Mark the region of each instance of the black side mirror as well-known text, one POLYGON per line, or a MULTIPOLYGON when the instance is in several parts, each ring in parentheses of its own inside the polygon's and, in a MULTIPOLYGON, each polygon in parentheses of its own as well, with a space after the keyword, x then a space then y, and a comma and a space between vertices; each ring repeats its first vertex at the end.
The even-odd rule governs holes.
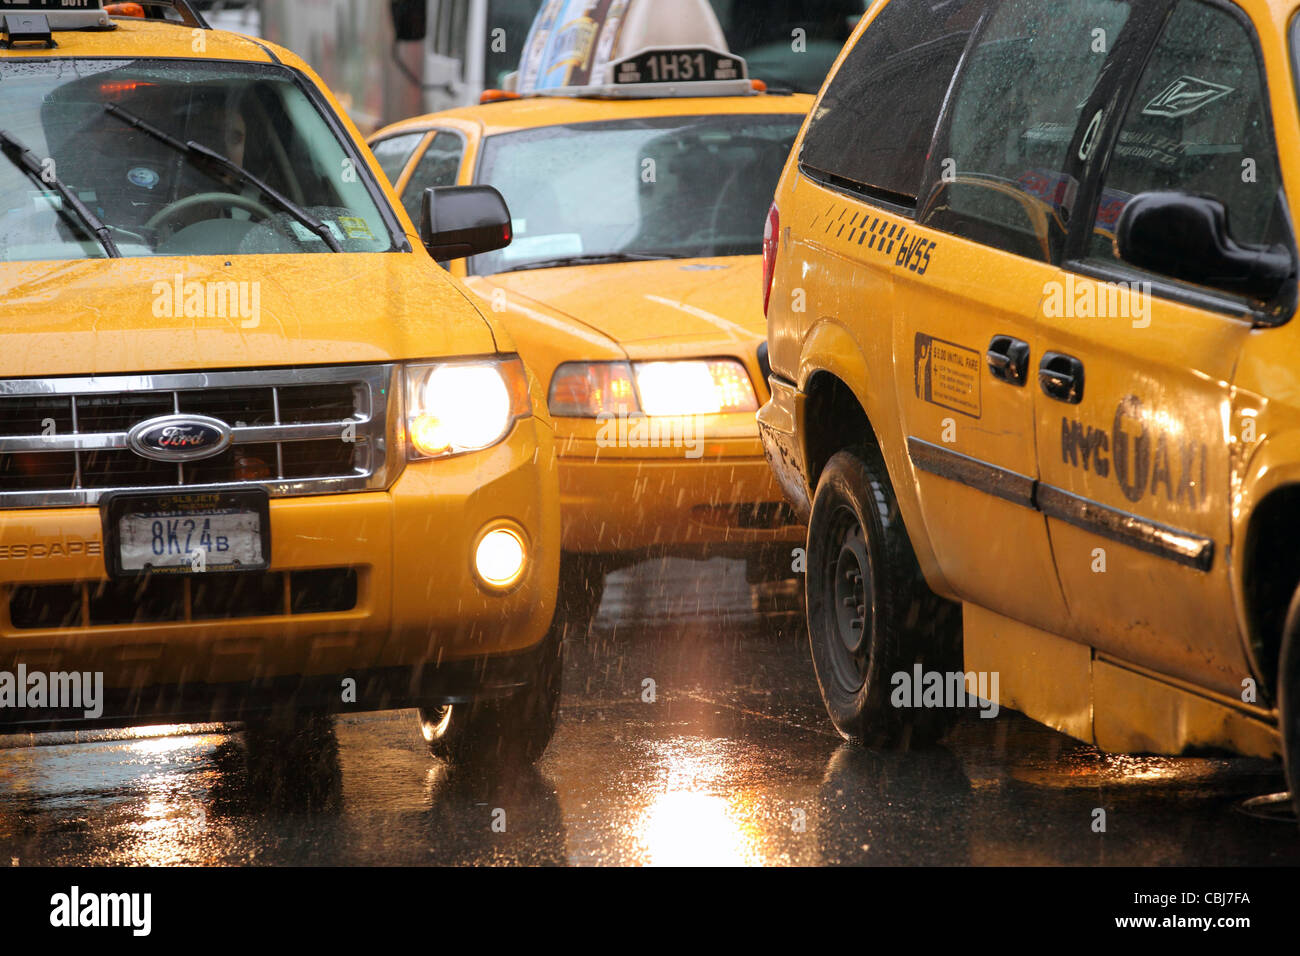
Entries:
POLYGON ((1225 205, 1213 198, 1174 192, 1147 192, 1130 199, 1119 218, 1116 235, 1120 258, 1135 266, 1156 273, 1267 301, 1272 300, 1282 291, 1294 270, 1292 255, 1281 244, 1266 248, 1240 245, 1231 237, 1225 205))
POLYGON ((391 11, 396 41, 423 41, 427 34, 427 0, 391 0, 391 11))
POLYGON ((461 258, 505 248, 512 240, 512 220, 504 198, 493 186, 446 186, 426 189, 422 197, 420 224, 420 238, 432 257, 439 261, 461 258))

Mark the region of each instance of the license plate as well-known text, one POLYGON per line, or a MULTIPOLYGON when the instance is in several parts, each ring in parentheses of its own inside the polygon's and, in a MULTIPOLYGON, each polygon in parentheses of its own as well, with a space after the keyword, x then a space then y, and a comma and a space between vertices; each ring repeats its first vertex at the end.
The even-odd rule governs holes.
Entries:
POLYGON ((105 540, 104 552, 109 572, 117 577, 152 573, 171 574, 196 574, 267 570, 270 552, 268 499, 265 492, 255 489, 243 491, 197 491, 158 495, 118 494, 107 496, 102 506, 105 540))

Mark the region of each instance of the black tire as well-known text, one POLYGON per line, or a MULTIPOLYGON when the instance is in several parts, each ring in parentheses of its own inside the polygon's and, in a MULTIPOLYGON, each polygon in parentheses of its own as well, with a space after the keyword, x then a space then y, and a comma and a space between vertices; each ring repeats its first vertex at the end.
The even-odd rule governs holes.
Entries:
POLYGON ((1278 676, 1278 699, 1281 721, 1286 778, 1297 820, 1300 820, 1300 587, 1293 596, 1284 625, 1278 676))
POLYGON ((606 577, 604 568, 598 563, 578 554, 564 553, 561 559, 559 586, 557 596, 557 616, 562 625, 580 633, 589 629, 599 610, 603 597, 606 577))
POLYGON ((509 696, 490 698, 418 711, 421 730, 432 754, 457 767, 482 768, 533 763, 540 758, 552 738, 557 722, 562 689, 563 665, 563 629, 557 617, 539 649, 536 676, 533 682, 512 692, 509 696))
POLYGON ((809 639, 814 665, 824 704, 835 727, 848 739, 869 747, 891 749, 922 746, 938 741, 958 715, 956 707, 896 707, 891 704, 891 676, 920 664, 923 672, 962 669, 960 607, 937 596, 927 587, 910 543, 882 457, 873 445, 841 451, 830 459, 819 480, 809 523, 806 584, 809 639))

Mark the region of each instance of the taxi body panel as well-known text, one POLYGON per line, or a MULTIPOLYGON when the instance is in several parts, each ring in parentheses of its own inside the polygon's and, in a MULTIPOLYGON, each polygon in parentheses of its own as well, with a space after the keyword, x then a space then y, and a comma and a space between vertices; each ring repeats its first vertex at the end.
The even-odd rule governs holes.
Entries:
MULTIPOLYGON (((1283 548, 1296 528, 1300 487, 1300 412, 1294 359, 1300 327, 1292 316, 1252 310, 1237 297, 1160 281, 1131 301, 1137 312, 1093 319, 1054 311, 1050 300, 1104 302, 1120 276, 1057 259, 1045 241, 1036 254, 1017 254, 928 225, 910 212, 821 183, 801 167, 800 154, 837 74, 890 4, 879 4, 859 23, 806 122, 775 194, 781 222, 768 324, 773 396, 758 415, 768 459, 796 510, 807 513, 829 454, 854 439, 828 422, 828 394, 849 394, 884 458, 911 544, 931 590, 964 604, 967 669, 1001 671, 1003 702, 1059 729, 1116 751, 1175 753, 1217 748, 1264 756, 1281 754, 1277 684, 1282 625, 1300 570, 1283 548), (1047 352, 1079 356, 1088 371, 1077 404, 1051 402, 1034 376, 1047 352), (1022 340, 1031 359, 1026 386, 1010 388, 991 373, 987 351, 995 334, 1022 340), (807 294, 807 312, 789 307, 793 289, 807 294), (913 242, 926 250, 919 267, 913 242)), ((1242 0, 1212 5, 1251 25, 1279 167, 1279 181, 1290 223, 1300 215, 1300 130, 1292 42, 1297 6, 1292 0, 1242 0)), ((1038 234, 1060 227, 1027 208, 1038 234)))
POLYGON ((105 374, 192 368, 197 354, 212 368, 376 362, 455 355, 490 354, 498 349, 492 329, 469 309, 468 295, 431 271, 411 268, 410 254, 342 254, 323 274, 320 254, 141 258, 61 263, 16 263, 0 268, 0 293, 7 303, 6 354, 0 362, 0 376, 105 374), (209 314, 205 303, 185 316, 186 285, 258 282, 257 314, 245 318, 227 303, 226 314, 209 314), (165 303, 178 315, 161 320, 154 307, 165 303), (340 303, 367 302, 364 318, 340 303), (51 315, 53 301, 61 307, 51 315))
MULTIPOLYGON (((751 414, 698 415, 693 422, 654 418, 664 434, 679 434, 686 425, 697 442, 684 459, 683 448, 609 441, 615 422, 555 417, 565 551, 626 556, 641 553, 744 555, 757 549, 789 551, 803 539, 803 528, 779 507, 783 498, 766 465, 751 414), (779 518, 771 527, 761 523, 763 514, 779 518)), ((506 327, 532 370, 545 383, 564 362, 733 358, 745 367, 760 405, 767 399, 767 386, 757 356, 766 328, 761 302, 761 263, 757 255, 553 267, 468 276, 466 259, 448 264, 506 327)), ((725 115, 797 115, 808 107, 811 97, 758 95, 743 97, 685 97, 615 100, 562 97, 533 97, 447 111, 396 123, 374 134, 370 142, 428 131, 452 131, 465 141, 456 183, 476 184, 483 143, 489 137, 536 129, 616 120, 725 115)), ((410 203, 415 171, 430 142, 427 137, 411 152, 396 179, 396 192, 410 203)))
POLYGON ((0 504, 0 669, 103 671, 106 696, 103 713, 92 720, 60 711, 4 709, 3 726, 17 728, 261 717, 287 710, 360 710, 439 705, 507 694, 531 683, 553 617, 559 565, 559 500, 545 383, 528 374, 530 412, 517 416, 498 442, 478 452, 409 460, 403 368, 410 363, 496 359, 514 352, 511 337, 459 282, 435 267, 363 138, 328 89, 299 57, 269 43, 155 21, 117 18, 111 33, 59 32, 57 50, 0 49, 0 63, 27 59, 100 58, 263 63, 287 67, 367 174, 396 241, 392 252, 132 257, 0 263, 0 293, 7 307, 0 366, 0 397, 45 380, 99 387, 111 375, 130 393, 164 379, 200 382, 207 373, 281 376, 374 367, 392 370, 382 388, 388 418, 369 439, 387 445, 386 465, 363 490, 271 494, 269 569, 258 575, 150 575, 124 583, 107 572, 102 508, 0 504), (506 521, 520 535, 528 559, 516 585, 495 591, 476 578, 474 548, 482 531, 506 521), (205 309, 203 291, 187 310, 191 289, 257 287, 257 314, 205 309), (151 592, 169 597, 163 606, 147 605, 151 592))

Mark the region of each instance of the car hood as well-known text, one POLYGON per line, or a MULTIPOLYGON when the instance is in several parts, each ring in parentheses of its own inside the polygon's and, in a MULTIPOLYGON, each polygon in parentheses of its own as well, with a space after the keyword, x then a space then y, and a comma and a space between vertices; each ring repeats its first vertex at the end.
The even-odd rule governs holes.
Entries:
POLYGON ((508 296, 517 295, 561 313, 628 348, 629 354, 642 353, 649 343, 693 345, 706 341, 748 349, 767 334, 761 299, 761 256, 745 256, 709 259, 670 260, 578 266, 520 271, 481 277, 480 283, 503 289, 508 296))
POLYGON ((459 285, 423 256, 405 253, 158 258, 0 264, 0 302, 4 302, 0 332, 0 377, 19 377, 386 362, 394 360, 491 353, 497 348, 491 329, 459 285))

